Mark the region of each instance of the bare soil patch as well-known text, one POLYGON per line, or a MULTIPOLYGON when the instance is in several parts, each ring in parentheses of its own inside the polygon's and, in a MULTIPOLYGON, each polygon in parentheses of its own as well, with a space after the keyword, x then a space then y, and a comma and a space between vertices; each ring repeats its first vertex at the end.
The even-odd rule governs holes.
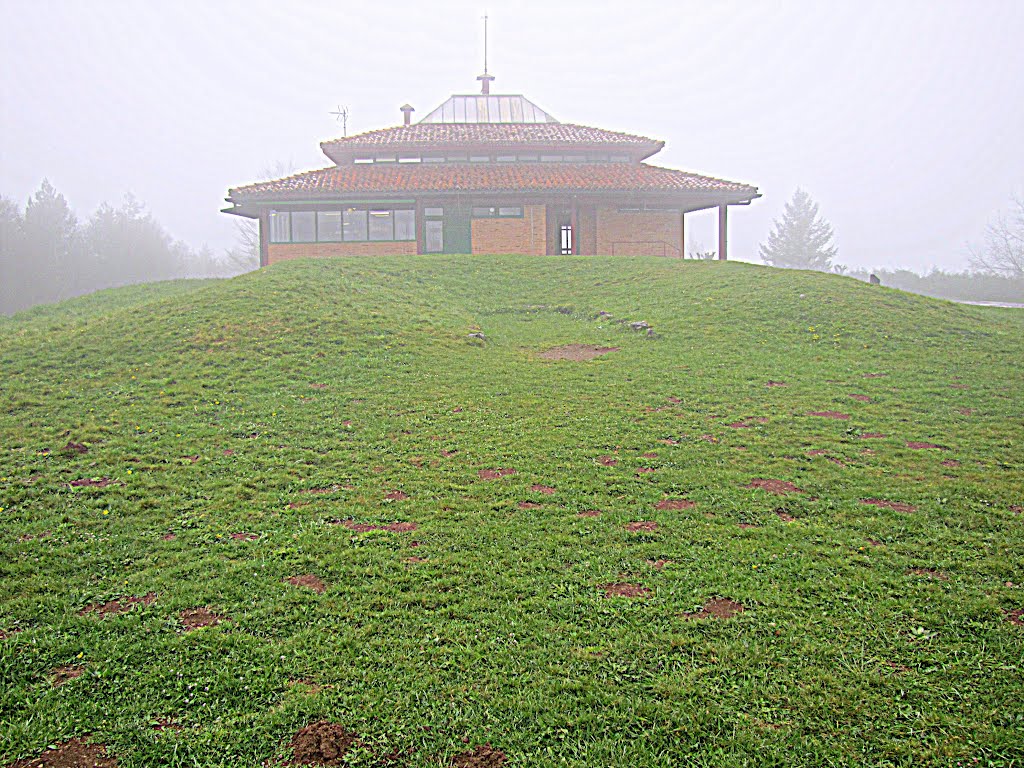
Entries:
POLYGON ((862 378, 880 378, 885 377, 889 374, 883 373, 865 373, 862 378))
POLYGON ((917 510, 916 506, 905 503, 872 498, 860 500, 862 504, 871 505, 896 511, 903 512, 914 512, 917 510))
POLYGON ((601 513, 597 510, 585 510, 577 513, 577 516, 580 517, 590 518, 599 517, 601 513))
POLYGON ((183 726, 168 718, 159 718, 150 724, 151 729, 158 732, 168 731, 179 731, 183 730, 183 726))
POLYGON ((667 565, 672 563, 674 561, 663 559, 659 559, 657 560, 647 560, 646 562, 657 570, 661 570, 667 565))
POLYGON ((301 489, 298 493, 316 495, 322 495, 334 493, 341 489, 341 486, 337 485, 331 485, 333 486, 321 487, 316 487, 305 489, 301 489))
POLYGON ((961 466, 961 462, 957 460, 950 459, 948 460, 943 460, 941 463, 942 466, 953 468, 959 467, 961 466))
POLYGON ((655 504, 655 509, 663 511, 677 511, 693 508, 697 505, 695 502, 685 499, 665 499, 655 504))
POLYGON ((739 522, 738 527, 745 530, 750 529, 755 529, 759 527, 757 524, 739 522))
POLYGON ((87 453, 89 449, 86 445, 70 441, 62 448, 62 452, 70 454, 73 453, 82 454, 87 453))
POLYGON ((597 462, 601 465, 607 467, 615 467, 618 463, 618 459, 612 456, 602 456, 597 459, 597 462))
POLYGON ((976 411, 976 409, 970 408, 962 408, 957 410, 959 414, 966 415, 973 415, 976 411))
POLYGON ((539 503, 527 501, 519 501, 518 504, 518 508, 526 510, 533 509, 538 509, 543 506, 539 503))
POLYGON ((532 485, 531 488, 532 491, 541 493, 546 495, 550 495, 556 493, 556 489, 553 487, 542 485, 532 485))
POLYGON ((159 537, 164 541, 173 541, 178 537, 172 532, 168 532, 159 537))
POLYGON ((774 494, 781 495, 792 493, 803 493, 803 491, 790 482, 776 479, 756 478, 743 487, 753 489, 760 489, 774 494))
POLYGON ((851 398, 860 402, 871 402, 871 398, 869 396, 862 394, 850 394, 850 398, 851 398))
POLYGON ((698 620, 711 618, 716 619, 728 619, 745 610, 745 606, 738 602, 724 598, 715 598, 706 602, 701 610, 697 612, 689 614, 683 614, 683 617, 698 620))
POLYGON ((86 669, 82 666, 72 664, 58 667, 51 671, 51 682, 54 687, 58 687, 73 679, 80 677, 86 669))
POLYGON ((298 731, 293 737, 290 743, 293 755, 292 765, 337 766, 343 764, 344 757, 348 750, 358 742, 357 736, 346 729, 340 724, 327 721, 319 721, 306 726, 298 731))
POLYGON ((782 508, 779 508, 774 511, 777 517, 783 522, 793 522, 797 519, 782 508))
POLYGON ((441 450, 440 453, 443 458, 450 458, 456 455, 459 452, 456 450, 441 450))
POLYGON ((700 435, 700 439, 706 442, 714 444, 719 442, 718 438, 712 435, 708 434, 700 435))
POLYGON ((38 534, 24 534, 18 537, 17 541, 22 543, 34 540, 44 540, 49 538, 53 535, 51 531, 46 530, 41 532, 38 534))
POLYGON ((882 433, 872 432, 864 432, 859 435, 859 439, 883 439, 888 436, 882 433))
POLYGON ((878 547, 883 545, 882 542, 878 541, 874 539, 868 538, 866 540, 868 544, 874 547, 878 547))
POLYGON ((397 501, 406 500, 410 497, 405 493, 399 490, 387 492, 384 497, 387 500, 397 501))
POLYGON ((70 484, 73 487, 105 487, 111 484, 112 480, 108 477, 102 477, 100 478, 81 478, 71 481, 70 484))
POLYGON ((235 455, 235 451, 230 449, 224 449, 221 454, 227 457, 233 456, 235 455))
POLYGON ((501 768, 506 762, 506 756, 502 751, 493 749, 490 745, 480 745, 472 752, 462 753, 453 757, 451 765, 455 768, 501 768))
POLYGON ((960 390, 967 390, 970 388, 968 385, 960 384, 948 384, 949 388, 960 390))
POLYGON ((944 450, 944 447, 940 445, 928 442, 906 441, 906 447, 908 448, 917 450, 932 449, 944 450))
POLYGON ((671 438, 664 438, 658 440, 658 442, 667 445, 673 446, 679 444, 679 441, 671 438))
POLYGON ((653 473, 657 471, 657 468, 649 467, 640 467, 636 469, 636 474, 640 474, 653 473))
POLYGON ((605 597, 609 598, 614 597, 639 597, 650 593, 651 590, 641 585, 630 583, 609 583, 598 586, 605 592, 605 597))
POLYGON ((636 521, 625 524, 625 529, 630 532, 652 532, 657 531, 659 527, 657 523, 653 521, 636 521))
POLYGON ((781 381, 776 381, 768 380, 765 385, 767 387, 785 387, 789 385, 785 382, 781 381))
POLYGON ((89 744, 80 739, 72 739, 58 745, 53 749, 48 749, 40 757, 21 760, 11 764, 7 768, 117 768, 118 764, 115 758, 107 756, 105 746, 101 744, 89 744))
POLYGON ((498 479, 502 477, 516 475, 518 471, 512 468, 498 468, 496 469, 482 469, 478 471, 478 475, 481 479, 488 480, 498 479))
POLYGON ((1024 513, 1024 506, 1020 505, 1011 505, 1009 508, 1011 512, 1015 513, 1020 514, 1024 513))
POLYGON ((179 615, 180 619, 185 631, 192 631, 202 627, 211 626, 215 626, 228 619, 217 614, 207 607, 199 607, 199 608, 183 610, 179 615))
POLYGON ((419 564, 427 562, 428 558, 421 557, 415 556, 411 556, 404 559, 404 563, 415 564, 419 564))
POLYGON ((131 596, 117 600, 113 600, 102 603, 96 603, 88 605, 79 612, 79 616, 83 616, 92 613, 96 613, 101 616, 105 616, 109 614, 117 614, 129 611, 137 604, 142 604, 147 606, 153 603, 156 598, 156 593, 151 592, 141 596, 131 596))
POLYGON ((191 463, 193 464, 198 462, 200 458, 200 455, 187 455, 179 457, 180 461, 191 463))
POLYGON ((848 420, 851 415, 835 411, 818 411, 816 412, 809 412, 808 415, 818 417, 839 420, 848 420))
POLYGON ((326 589, 325 583, 317 576, 310 574, 305 574, 287 578, 285 581, 294 586, 308 588, 319 594, 323 594, 326 589))
POLYGON ((309 383, 309 388, 316 390, 324 390, 328 388, 328 384, 318 383, 309 383))
POLYGON ((910 574, 936 579, 944 581, 948 581, 949 579, 948 575, 940 571, 926 568, 912 568, 907 572, 910 574))
POLYGON ((1024 626, 1024 610, 1020 609, 1013 609, 1005 612, 1007 620, 1012 624, 1019 626, 1024 626))
POLYGON ((538 354, 538 358, 546 360, 586 361, 620 350, 615 347, 603 347, 579 344, 571 344, 550 349, 538 354))
POLYGON ((736 429, 748 429, 753 427, 753 425, 748 423, 742 422, 735 422, 727 425, 728 427, 736 429))
POLYGON ((234 540, 245 541, 254 541, 259 538, 258 534, 253 533, 249 532, 235 532, 230 534, 230 538, 234 540))

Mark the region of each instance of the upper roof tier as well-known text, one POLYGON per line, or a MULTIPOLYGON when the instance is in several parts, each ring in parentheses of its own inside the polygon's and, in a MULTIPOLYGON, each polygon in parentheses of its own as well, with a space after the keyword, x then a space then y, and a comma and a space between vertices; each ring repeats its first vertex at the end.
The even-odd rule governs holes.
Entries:
POLYGON ((521 95, 491 95, 453 95, 443 103, 423 118, 419 123, 510 123, 514 124, 559 123, 557 119, 521 95))
POLYGON ((320 147, 333 162, 340 164, 350 163, 355 155, 372 150, 414 151, 483 148, 528 150, 553 149, 593 149, 614 150, 627 154, 638 162, 663 149, 664 142, 650 138, 585 126, 553 122, 519 123, 492 123, 486 122, 460 123, 422 122, 417 124, 375 130, 349 137, 322 142, 320 147))

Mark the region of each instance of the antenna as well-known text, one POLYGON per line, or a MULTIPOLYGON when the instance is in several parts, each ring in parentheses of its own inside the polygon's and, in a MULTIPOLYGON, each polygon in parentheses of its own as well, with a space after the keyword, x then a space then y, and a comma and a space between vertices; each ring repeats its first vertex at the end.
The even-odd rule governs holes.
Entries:
POLYGON ((349 110, 348 106, 344 106, 338 105, 337 111, 328 113, 336 117, 337 121, 341 123, 343 127, 343 136, 347 137, 347 122, 349 114, 349 110))
POLYGON ((483 17, 484 25, 484 74, 488 75, 488 16, 486 12, 483 17))

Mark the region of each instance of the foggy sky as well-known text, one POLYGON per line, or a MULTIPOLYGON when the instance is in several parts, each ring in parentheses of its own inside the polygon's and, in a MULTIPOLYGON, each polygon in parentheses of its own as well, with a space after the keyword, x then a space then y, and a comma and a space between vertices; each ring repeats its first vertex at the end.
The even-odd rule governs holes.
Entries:
MULTIPOLYGON (((128 190, 177 238, 222 249, 234 244, 233 217, 218 212, 228 188, 256 181, 263 170, 280 163, 299 171, 328 166, 318 142, 342 135, 330 111, 349 106, 349 134, 401 123, 400 104, 410 102, 419 120, 452 93, 476 93, 482 65, 482 13, 489 12, 492 92, 524 94, 559 120, 664 139, 667 147, 647 162, 758 185, 764 197, 730 215, 730 257, 757 261, 757 247, 798 185, 806 189, 835 228, 839 262, 855 267, 965 268, 967 242, 980 243, 985 224, 1024 184, 1024 1, 980 2, 686 2, 652 3, 486 2, 153 2, 0 0, 0 193, 22 204, 46 176, 83 218, 104 200, 116 204, 128 190)), ((712 217, 694 214, 690 228, 708 249, 716 247, 712 217)))

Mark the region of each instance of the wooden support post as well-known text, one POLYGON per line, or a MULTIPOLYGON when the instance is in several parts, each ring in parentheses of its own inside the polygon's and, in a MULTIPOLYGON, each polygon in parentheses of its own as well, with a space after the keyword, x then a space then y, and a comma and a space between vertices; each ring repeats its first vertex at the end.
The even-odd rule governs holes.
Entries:
POLYGON ((258 221, 259 223, 258 229, 259 245, 259 259, 260 267, 268 266, 269 262, 269 213, 265 210, 260 212, 258 221))
POLYGON ((679 258, 686 258, 685 221, 685 211, 681 212, 680 223, 680 239, 679 258))
POLYGON ((727 204, 723 204, 719 206, 718 224, 718 259, 723 261, 727 259, 727 204))

